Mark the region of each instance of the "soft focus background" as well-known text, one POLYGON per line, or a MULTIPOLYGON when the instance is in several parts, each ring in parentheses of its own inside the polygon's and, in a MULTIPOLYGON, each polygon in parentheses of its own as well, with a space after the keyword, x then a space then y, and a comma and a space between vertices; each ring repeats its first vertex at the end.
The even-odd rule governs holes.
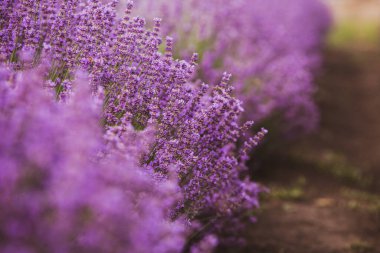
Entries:
POLYGON ((315 134, 294 142, 277 154, 271 154, 263 163, 267 169, 260 169, 255 172, 255 178, 271 188, 271 194, 264 198, 263 205, 258 215, 258 222, 249 229, 246 235, 249 242, 245 252, 275 253, 298 253, 312 252, 325 253, 334 252, 361 253, 380 252, 380 95, 380 0, 325 0, 334 16, 334 24, 329 34, 324 54, 323 66, 318 76, 318 86, 317 99, 321 114, 321 127, 315 134))

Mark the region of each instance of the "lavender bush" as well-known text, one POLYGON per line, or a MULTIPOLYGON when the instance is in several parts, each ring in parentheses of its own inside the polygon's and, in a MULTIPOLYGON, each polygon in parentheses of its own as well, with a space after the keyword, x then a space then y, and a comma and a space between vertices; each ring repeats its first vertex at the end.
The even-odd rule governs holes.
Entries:
POLYGON ((146 16, 152 15, 164 17, 164 32, 173 35, 177 43, 177 55, 185 56, 193 50, 200 52, 201 65, 197 76, 213 84, 218 84, 223 69, 228 69, 233 75, 235 94, 244 102, 246 110, 245 117, 261 121, 269 119, 276 115, 280 115, 283 121, 282 131, 292 132, 297 131, 311 131, 318 123, 318 112, 313 99, 315 88, 312 82, 313 71, 319 62, 319 50, 324 35, 329 24, 329 15, 324 5, 318 0, 255 0, 251 1, 241 0, 234 1, 220 0, 204 1, 200 0, 176 1, 152 0, 138 2, 138 11, 146 16))
POLYGON ((4 1, 1 6, 0 58, 6 66, 1 69, 1 134, 7 136, 0 141, 1 186, 5 191, 0 197, 3 209, 0 216, 2 227, 0 244, 5 252, 27 252, 44 250, 50 252, 177 252, 181 250, 199 252, 212 249, 225 225, 246 218, 250 210, 257 207, 260 187, 248 179, 245 164, 250 149, 258 144, 267 132, 264 128, 253 137, 245 136, 254 122, 239 125, 240 117, 243 112, 242 103, 232 95, 233 89, 229 83, 230 75, 225 73, 220 82, 210 88, 205 84, 191 81, 196 69, 198 55, 194 54, 189 61, 173 59, 173 38, 167 37, 165 53, 159 51, 162 40, 159 36, 161 21, 155 18, 152 30, 145 29, 145 20, 139 17, 130 18, 133 2, 128 2, 123 19, 116 18, 116 1, 104 4, 98 1, 31 0, 27 1, 4 1), (88 80, 82 78, 80 72, 88 72, 88 80))
POLYGON ((179 252, 184 244, 186 232, 184 224, 179 221, 169 221, 170 209, 179 196, 175 185, 168 180, 157 185, 138 163, 133 152, 122 154, 105 154, 106 147, 100 123, 99 103, 92 99, 86 88, 89 84, 83 79, 76 80, 77 93, 67 103, 58 103, 44 90, 41 69, 17 74, 3 68, 0 71, 0 132, 2 137, 0 141, 0 252, 179 252))

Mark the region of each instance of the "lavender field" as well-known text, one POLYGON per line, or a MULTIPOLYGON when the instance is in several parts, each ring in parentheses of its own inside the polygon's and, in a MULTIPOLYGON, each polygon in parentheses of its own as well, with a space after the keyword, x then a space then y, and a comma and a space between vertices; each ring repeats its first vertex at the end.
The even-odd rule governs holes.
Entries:
POLYGON ((379 1, 330 0, 135 0, 2 0, 0 7, 0 253, 64 253, 68 252, 163 253, 249 252, 256 253, 375 253, 380 252, 380 148, 379 144, 380 44, 380 18, 375 10, 380 8, 379 1))

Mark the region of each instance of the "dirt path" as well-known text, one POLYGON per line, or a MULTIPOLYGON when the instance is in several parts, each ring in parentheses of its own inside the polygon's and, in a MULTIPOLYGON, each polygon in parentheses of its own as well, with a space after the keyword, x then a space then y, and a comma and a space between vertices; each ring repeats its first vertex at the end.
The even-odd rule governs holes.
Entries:
POLYGON ((320 81, 320 101, 322 113, 322 124, 321 133, 316 137, 321 137, 320 141, 322 145, 344 152, 351 160, 361 167, 380 172, 380 56, 379 49, 373 49, 362 51, 350 51, 345 51, 329 51, 326 55, 326 63, 324 73, 320 81))
MULTIPOLYGON (((328 49, 325 54, 325 65, 318 81, 320 88, 318 98, 321 110, 321 128, 317 133, 286 147, 289 152, 271 156, 264 163, 268 168, 256 172, 256 179, 271 188, 271 195, 264 198, 262 208, 257 215, 259 221, 250 227, 246 233, 248 244, 241 252, 264 253, 380 253, 380 163, 380 49, 348 50, 328 49)), ((235 248, 230 252, 236 252, 235 248)))

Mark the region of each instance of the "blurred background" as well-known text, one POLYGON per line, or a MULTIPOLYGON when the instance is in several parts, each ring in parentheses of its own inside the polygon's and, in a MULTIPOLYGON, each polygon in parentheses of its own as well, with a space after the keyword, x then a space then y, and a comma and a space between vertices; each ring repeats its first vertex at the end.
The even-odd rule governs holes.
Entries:
POLYGON ((328 6, 329 6, 334 17, 335 25, 330 34, 329 42, 334 45, 337 46, 344 44, 353 46, 353 44, 360 44, 361 47, 372 46, 379 42, 380 16, 380 0, 324 0, 328 6))
POLYGON ((257 213, 258 221, 245 233, 248 241, 246 252, 311 253, 345 252, 350 253, 380 253, 380 0, 325 0, 333 15, 334 24, 329 33, 324 51, 323 67, 318 74, 317 80, 318 86, 317 99, 321 114, 321 127, 316 133, 290 143, 277 154, 270 153, 262 163, 266 168, 255 171, 254 178, 270 188, 271 193, 263 197, 261 210, 257 213))

